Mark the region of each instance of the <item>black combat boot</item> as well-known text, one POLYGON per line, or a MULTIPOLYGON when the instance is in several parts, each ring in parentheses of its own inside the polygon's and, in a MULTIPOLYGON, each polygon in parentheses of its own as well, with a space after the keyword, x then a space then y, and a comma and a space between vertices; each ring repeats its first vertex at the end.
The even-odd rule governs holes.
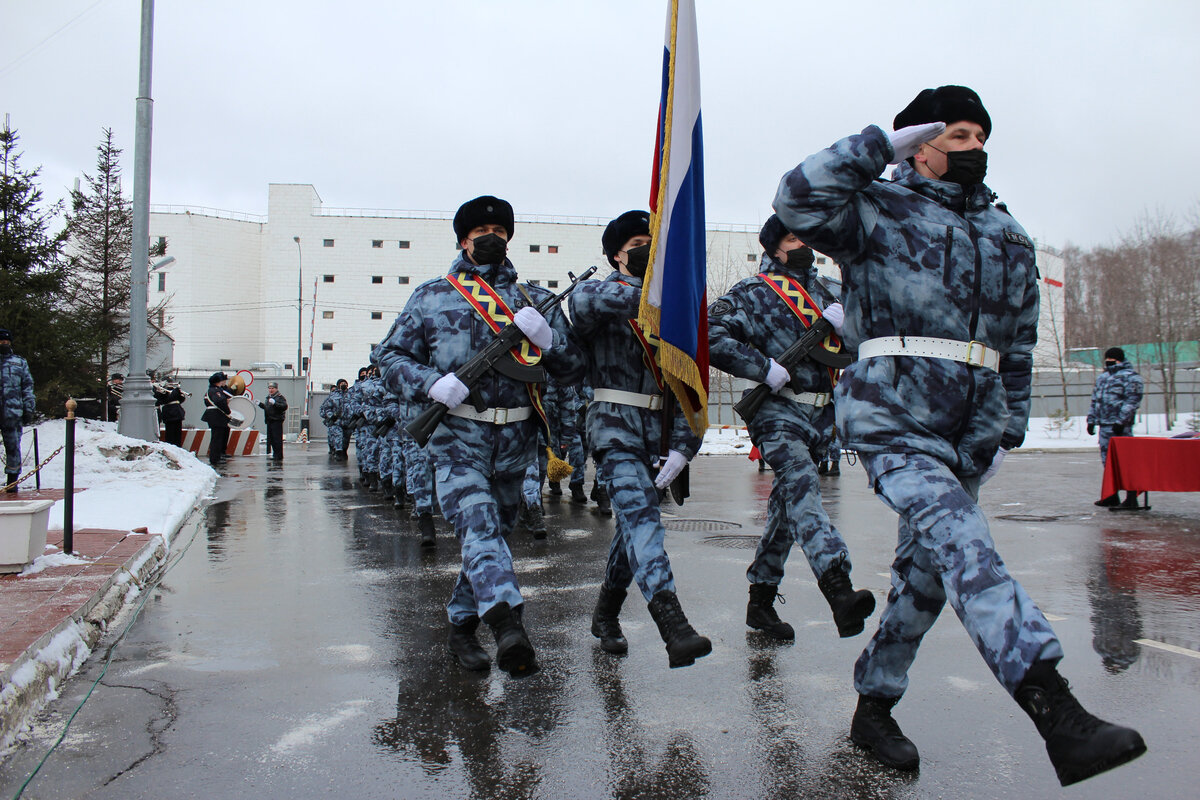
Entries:
POLYGON ((817 466, 817 473, 819 476, 823 476, 827 474, 829 470, 828 462, 822 459, 817 466))
POLYGON ((367 475, 367 488, 370 493, 378 493, 381 488, 380 474, 376 472, 369 472, 367 475))
POLYGON ((619 622, 619 612, 626 597, 626 589, 610 587, 604 582, 592 616, 591 629, 592 635, 600 639, 600 646, 604 651, 615 654, 625 654, 628 650, 628 643, 622 632, 619 622))
POLYGON ((540 504, 534 504, 536 505, 526 506, 524 510, 526 528, 535 540, 544 540, 547 536, 547 530, 544 518, 544 512, 540 504))
POLYGON ((1119 492, 1116 492, 1093 503, 1095 506, 1104 507, 1114 507, 1120 505, 1120 499, 1119 492))
POLYGON ((402 509, 406 507, 408 496, 406 489, 402 486, 395 487, 393 506, 397 509, 402 509))
POLYGON ((902 732, 891 714, 891 710, 900 698, 880 698, 860 695, 852 723, 850 737, 852 742, 871 751, 878 760, 885 765, 902 771, 916 771, 919 767, 919 755, 916 747, 902 732))
POLYGON ((1068 682, 1058 673, 1050 661, 1038 661, 1030 668, 1013 696, 1034 722, 1045 742, 1048 755, 1062 785, 1067 786, 1133 760, 1147 751, 1142 737, 1134 730, 1108 723, 1088 713, 1071 693, 1068 682))
POLYGON ((597 503, 597 511, 602 515, 612 517, 611 503, 606 488, 597 482, 594 482, 591 493, 591 499, 597 503))
MULTIPOLYGON (((778 586, 766 583, 754 583, 749 586, 749 600, 747 608, 746 622, 749 627, 762 631, 772 638, 783 640, 794 640, 795 636, 793 626, 781 620, 773 606, 775 600, 778 595, 778 586)), ((779 596, 781 604, 785 601, 779 596)))
POLYGON ((539 670, 534 650, 523 627, 520 612, 512 610, 507 602, 500 602, 485 613, 483 619, 492 629, 497 645, 497 664, 514 678, 522 678, 533 674, 539 670))
POLYGON ((485 671, 490 668, 491 660, 480 644, 476 636, 476 630, 479 624, 479 617, 472 617, 465 623, 461 625, 451 624, 447 644, 449 652, 460 665, 469 670, 476 671, 485 671))
POLYGON ((570 484, 571 502, 580 505, 587 505, 588 499, 584 491, 582 482, 577 484, 570 484))
POLYGON ((831 461, 827 470, 826 474, 832 476, 840 476, 840 461, 831 461))
POLYGON ((871 615, 875 607, 875 598, 869 590, 853 590, 848 571, 844 566, 845 557, 843 556, 824 572, 818 581, 818 586, 832 609, 835 623, 840 637, 845 638, 857 635, 864 630, 864 620, 871 615))
POLYGON ((379 484, 381 492, 388 497, 393 496, 395 489, 390 475, 381 478, 379 484))
POLYGON ((436 546, 435 533, 435 528, 432 513, 428 512, 422 512, 417 516, 418 529, 420 533, 420 547, 425 548, 430 548, 436 546))
POLYGON ((6 473, 6 485, 7 487, 5 491, 8 493, 15 493, 18 491, 17 482, 19 477, 19 473, 6 473))
POLYGON ((1126 509, 1139 509, 1138 496, 1138 492, 1126 491, 1125 500, 1120 505, 1121 508, 1126 509))
POLYGON ((562 496, 563 493, 560 482, 554 481, 548 481, 549 490, 549 494, 554 497, 562 496))
POLYGON ((675 593, 668 590, 661 590, 653 596, 648 605, 650 613, 658 628, 668 653, 670 668, 692 665, 696 659, 709 654, 712 649, 710 640, 698 634, 688 622, 675 593))

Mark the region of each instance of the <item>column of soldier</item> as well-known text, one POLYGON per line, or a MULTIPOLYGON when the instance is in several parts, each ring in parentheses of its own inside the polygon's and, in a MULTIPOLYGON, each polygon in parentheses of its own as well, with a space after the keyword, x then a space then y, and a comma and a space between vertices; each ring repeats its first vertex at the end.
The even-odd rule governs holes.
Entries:
MULTIPOLYGON (((1003 565, 977 502, 980 489, 1025 434, 1038 315, 1037 275, 1032 241, 983 183, 991 121, 977 94, 964 86, 925 89, 895 117, 891 132, 873 125, 811 156, 783 176, 761 236, 761 272, 737 284, 708 308, 712 366, 766 387, 766 398, 748 423, 749 435, 775 473, 766 528, 750 568, 747 625, 772 638, 792 641, 796 631, 773 608, 790 548, 798 541, 841 637, 857 636, 876 607, 872 592, 851 587, 848 547, 822 507, 818 472, 836 422, 842 445, 857 451, 877 495, 900 516, 890 592, 876 631, 852 670, 859 699, 849 737, 890 768, 918 769, 919 753, 892 716, 922 639, 948 601, 998 680, 1033 721, 1064 786, 1129 761, 1146 751, 1138 732, 1100 720, 1083 709, 1056 668, 1064 652, 1048 620, 1003 565), (815 278, 813 248, 834 257, 844 272, 839 299, 815 278), (797 359, 793 346, 819 319, 837 332, 797 359), (829 364, 839 350, 857 356, 839 376, 829 364), (889 164, 897 165, 890 181, 880 178, 889 164)), ((343 380, 328 402, 331 450, 345 458, 348 428, 357 426, 364 483, 412 500, 425 545, 433 544, 433 496, 458 537, 463 563, 448 606, 448 652, 464 669, 486 671, 492 662, 476 635, 481 622, 493 633, 498 667, 517 679, 539 670, 507 539, 522 514, 527 476, 539 476, 543 441, 566 448, 575 467, 571 497, 583 502, 583 449, 571 436, 579 385, 590 387, 584 426, 599 485, 593 495, 610 504, 616 528, 590 627, 603 651, 619 656, 630 648, 618 620, 629 587, 635 582, 665 643, 670 667, 686 667, 712 651, 683 613, 658 511, 661 495, 702 445, 680 413, 663 426, 664 387, 655 342, 635 322, 651 243, 648 212, 631 210, 611 220, 600 240, 612 274, 571 286, 568 320, 548 289, 521 283, 506 250, 515 233, 513 208, 500 198, 485 195, 463 204, 452 221, 460 252, 447 275, 419 286, 351 389, 343 380), (480 378, 460 379, 478 346, 512 325, 520 332, 519 345, 480 378), (435 403, 447 412, 423 448, 400 433, 410 416, 435 403)), ((544 524, 525 518, 543 536, 544 524)))

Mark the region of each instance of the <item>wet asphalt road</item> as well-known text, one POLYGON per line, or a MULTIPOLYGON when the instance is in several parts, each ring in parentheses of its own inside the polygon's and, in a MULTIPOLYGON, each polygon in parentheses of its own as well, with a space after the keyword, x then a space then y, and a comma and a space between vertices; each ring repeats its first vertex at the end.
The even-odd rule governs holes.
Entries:
MULTIPOLYGON (((632 592, 622 617, 631 646, 626 658, 602 653, 587 629, 608 546, 612 522, 578 506, 546 499, 551 535, 542 543, 518 531, 511 540, 543 671, 525 680, 463 672, 444 654, 444 605, 458 569, 457 547, 443 526, 436 554, 421 553, 408 517, 354 486, 354 467, 332 462, 317 443, 309 453, 293 448, 281 470, 252 457, 234 460, 204 518, 179 533, 172 549, 181 554, 113 654, 110 667, 23 795, 28 798, 297 797, 444 798, 737 797, 925 798, 1192 797, 1199 779, 1200 659, 1134 641, 1200 648, 1200 496, 1156 494, 1148 514, 1115 514, 1093 507, 1101 472, 1095 454, 1017 454, 1009 458, 983 498, 1001 554, 1056 627, 1068 656, 1060 667, 1091 711, 1141 730, 1151 751, 1138 761, 1068 790, 1060 789, 1033 725, 996 683, 949 608, 926 638, 896 718, 921 750, 921 773, 905 776, 877 765, 848 742, 853 706, 852 667, 869 633, 841 641, 799 549, 794 550, 780 611, 799 631, 795 645, 772 644, 744 628, 747 568, 772 479, 741 457, 700 457, 692 472, 693 500, 670 510, 668 545, 683 606, 697 630, 713 639, 714 652, 691 667, 672 670, 644 604, 632 592)), ((851 546, 855 583, 876 590, 882 603, 895 535, 895 516, 868 492, 861 467, 843 467, 842 477, 822 479, 827 507, 851 546)), ((101 673, 107 648, 131 619, 127 614, 37 724, 30 740, 0 763, 0 793, 12 798, 101 673)))

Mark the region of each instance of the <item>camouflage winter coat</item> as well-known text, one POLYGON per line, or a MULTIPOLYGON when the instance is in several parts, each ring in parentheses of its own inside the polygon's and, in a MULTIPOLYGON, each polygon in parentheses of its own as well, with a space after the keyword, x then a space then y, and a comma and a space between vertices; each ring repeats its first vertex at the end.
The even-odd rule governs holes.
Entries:
POLYGON ((1142 400, 1144 389, 1144 381, 1127 360, 1105 369, 1098 377, 1092 395, 1087 420, 1088 424, 1109 425, 1131 425, 1142 400))
MULTIPOLYGON (((372 351, 372 362, 378 365, 389 388, 423 406, 429 403, 428 389, 442 376, 459 368, 494 338, 492 330, 450 282, 440 277, 418 286, 384 340, 372 351)), ((428 450, 437 467, 463 462, 485 472, 523 468, 533 459, 541 422, 536 415, 527 420, 500 426, 447 415, 429 441, 428 450)), ((545 315, 551 327, 553 340, 539 362, 555 380, 577 382, 584 371, 584 357, 560 308, 555 308, 545 315)), ((513 313, 530 304, 518 290, 516 268, 506 259, 503 265, 475 266, 460 254, 451 267, 451 275, 463 272, 481 276, 500 295, 513 313)), ((526 384, 492 370, 475 385, 487 408, 518 408, 532 405, 526 384)), ((544 287, 524 286, 536 305, 552 295, 544 287)))
MULTIPOLYGON (((637 318, 641 292, 641 280, 614 272, 604 281, 592 280, 580 284, 568 299, 573 327, 591 358, 586 383, 594 390, 613 389, 647 395, 662 394, 654 377, 643 361, 644 350, 628 320, 637 318)), ((588 448, 598 456, 609 448, 642 455, 649 461, 659 456, 662 431, 662 412, 596 400, 588 404, 586 418, 588 448)), ((692 433, 683 413, 679 410, 672 426, 669 446, 691 459, 699 449, 702 440, 692 433)))
MULTIPOLYGON (((737 377, 760 383, 765 381, 771 358, 778 359, 807 329, 777 293, 759 275, 741 281, 710 306, 708 320, 710 364, 737 377)), ((830 403, 820 408, 799 404, 788 398, 772 394, 763 404, 748 426, 752 439, 756 441, 763 434, 782 431, 798 437, 809 446, 824 446, 831 437, 834 421, 834 405, 830 403)), ((831 371, 808 358, 792 372, 791 390, 798 392, 831 393, 833 388, 831 371)), ((817 279, 815 265, 797 276, 784 265, 764 253, 759 271, 789 274, 798 279, 821 310, 835 301, 817 279)))
POLYGON ((957 184, 924 178, 906 163, 896 168, 892 181, 878 180, 894 152, 885 131, 872 126, 813 155, 783 177, 774 204, 781 221, 808 244, 838 261, 842 268, 845 345, 855 351, 864 340, 886 336, 924 336, 983 343, 1000 352, 999 372, 946 359, 891 356, 859 360, 844 372, 836 392, 838 428, 846 447, 865 452, 925 453, 947 464, 957 475, 977 476, 987 469, 998 447, 1012 448, 1023 442, 1029 408, 1033 348, 1036 341, 1039 301, 1033 242, 1009 214, 993 205, 994 195, 982 184, 967 191, 957 184))
POLYGON ((31 418, 35 411, 35 400, 33 382, 27 362, 23 357, 13 354, 0 355, 0 390, 4 394, 0 403, 0 426, 8 429, 20 427, 24 416, 31 418))

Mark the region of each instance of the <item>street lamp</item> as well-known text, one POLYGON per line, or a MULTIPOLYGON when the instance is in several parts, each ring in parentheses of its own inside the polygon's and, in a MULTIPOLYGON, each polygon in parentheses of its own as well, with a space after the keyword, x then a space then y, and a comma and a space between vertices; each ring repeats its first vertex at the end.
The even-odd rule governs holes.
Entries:
POLYGON ((303 276, 302 271, 302 249, 299 236, 293 237, 298 249, 298 308, 297 339, 297 355, 294 367, 294 376, 299 376, 301 369, 302 337, 303 276))

